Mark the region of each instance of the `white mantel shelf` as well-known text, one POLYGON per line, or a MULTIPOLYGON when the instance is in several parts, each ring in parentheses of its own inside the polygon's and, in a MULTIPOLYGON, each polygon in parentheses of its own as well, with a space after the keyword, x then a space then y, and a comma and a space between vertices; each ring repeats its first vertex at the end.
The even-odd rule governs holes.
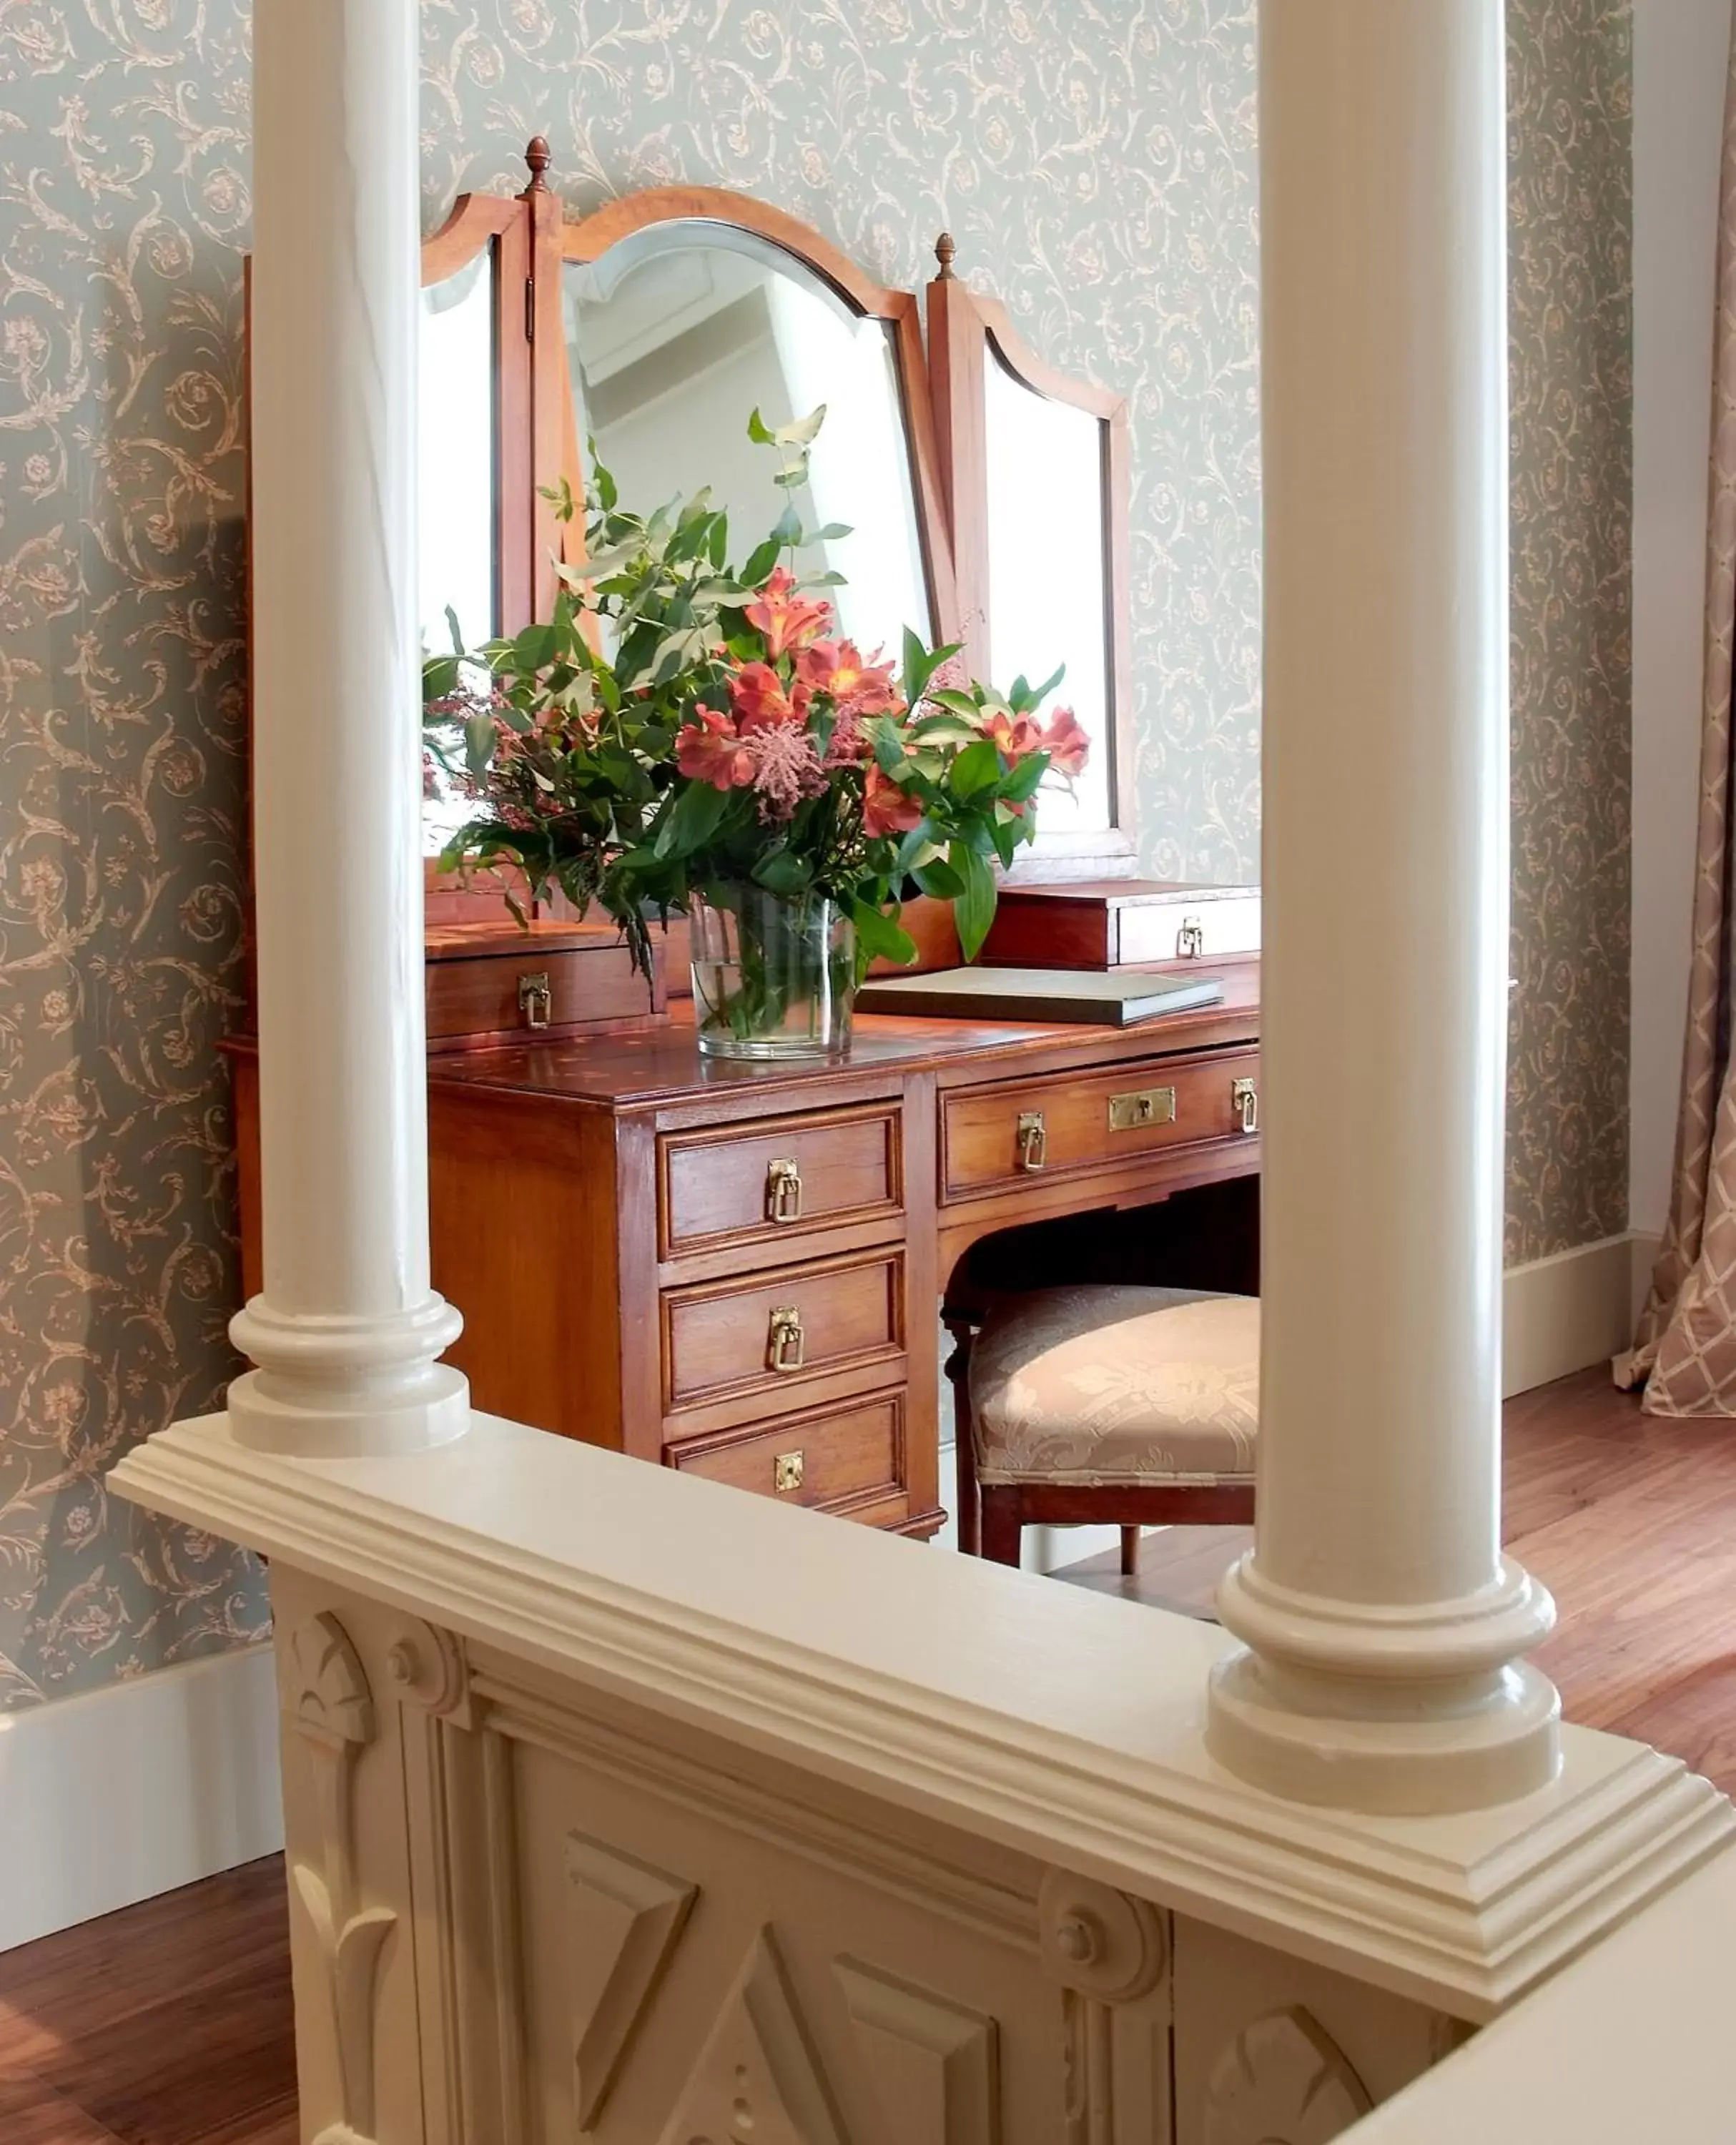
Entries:
POLYGON ((412 1458, 310 1461, 246 1450, 216 1416, 172 1427, 132 1452, 107 1479, 120 1495, 588 1686, 773 1754, 896 1806, 949 1823, 1477 2023, 1493 2017, 1628 1914, 1736 1842, 1736 1809, 1678 1761, 1600 1733, 1566 1729, 1563 1774, 1543 1792, 1483 1814, 1430 1819, 1367 1817, 1281 1802, 1233 1779, 1204 1749, 1207 1674, 1232 1641, 1217 1628, 931 1550, 485 1416, 457 1444, 412 1458))

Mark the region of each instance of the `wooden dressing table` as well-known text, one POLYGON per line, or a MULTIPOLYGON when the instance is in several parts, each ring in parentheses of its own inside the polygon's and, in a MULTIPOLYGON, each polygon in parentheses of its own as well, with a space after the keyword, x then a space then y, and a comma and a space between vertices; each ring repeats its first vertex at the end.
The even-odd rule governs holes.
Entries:
MULTIPOLYGON (((701 1060, 686 1005, 684 935, 672 932, 663 975, 649 997, 612 933, 544 910, 528 940, 506 915, 498 885, 455 886, 430 867, 427 943, 433 1282, 467 1321, 454 1353, 480 1410, 878 1525, 923 1535, 938 1527, 938 1303, 963 1309, 966 1253, 1007 1231, 1155 1202, 1257 1173, 1258 967, 1231 963, 1226 1004, 1132 1031, 863 1018, 848 1060, 801 1068, 701 1060)), ((979 674, 1043 675, 1064 657, 1094 753, 1086 798, 1051 835, 1047 800, 1020 876, 1093 879, 1133 869, 1127 411, 1117 395, 1055 374, 1019 341, 1003 309, 953 278, 949 241, 929 296, 926 357, 916 294, 886 289, 782 211, 712 188, 653 189, 570 223, 548 185, 549 145, 535 142, 524 196, 466 197, 422 251, 424 385, 435 397, 422 537, 440 585, 422 588, 425 646, 476 645, 553 613, 559 554, 583 532, 552 517, 559 482, 583 487, 585 438, 654 500, 719 480, 737 525, 769 528, 775 516, 720 451, 756 401, 789 419, 825 401, 835 430, 887 441, 886 483, 850 499, 843 526, 813 498, 778 495, 816 533, 803 560, 903 595, 887 619, 863 612, 862 645, 898 644, 900 620, 965 649, 979 674), (990 606, 996 545, 1055 550, 1042 510, 990 513, 992 474, 1030 470, 1036 438, 1099 489, 1098 543, 1070 547, 1077 575, 1053 582, 1032 657, 990 606), (701 439, 671 424, 699 411, 701 439)), ((1235 1288, 1255 1284, 1239 1249, 1250 1226, 1171 1212, 1170 1279, 1235 1288)), ((259 1092, 255 1046, 234 1045, 246 1287, 260 1292, 259 1092)), ((931 902, 906 913, 928 968, 958 959, 950 910, 931 902)), ((1072 1279, 1106 1232, 1036 1247, 1034 1278, 1072 1279)), ((1161 1224, 1130 1228, 1139 1256, 1161 1224)))
MULTIPOLYGON (((430 1061, 430 1190, 435 1286, 464 1312, 466 1331, 451 1356, 468 1374, 478 1408, 749 1489, 915 1535, 939 1526, 938 1307, 967 1252, 987 1236, 1039 1221, 1150 1202, 1258 1172, 1260 1141, 1241 1082, 1258 1080, 1258 969, 1231 965, 1226 1003, 1127 1031, 863 1017, 848 1061, 796 1068, 701 1060, 686 1008, 567 1042, 539 1041, 430 1061)), ((257 1070, 245 1049, 236 1063, 247 1287, 258 1288, 257 1070)))

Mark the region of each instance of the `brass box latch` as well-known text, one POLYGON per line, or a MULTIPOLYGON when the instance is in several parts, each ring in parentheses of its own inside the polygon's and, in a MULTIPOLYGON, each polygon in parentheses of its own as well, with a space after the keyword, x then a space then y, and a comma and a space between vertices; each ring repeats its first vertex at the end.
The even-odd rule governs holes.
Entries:
POLYGON ((1176 1121, 1177 1092, 1172 1086, 1135 1092, 1112 1097, 1108 1107, 1109 1125, 1112 1132, 1122 1132, 1141 1128, 1171 1124, 1176 1121))
POLYGON ((790 1223, 802 1219, 803 1188, 799 1163, 796 1159, 774 1159, 769 1165, 767 1187, 767 1208, 769 1218, 778 1224, 790 1223))
POLYGON ((1259 1132, 1259 1094, 1256 1081, 1249 1077, 1235 1079, 1232 1084, 1232 1107, 1239 1115, 1240 1131, 1246 1136, 1253 1136, 1259 1132))
POLYGON ((1019 1166, 1026 1173, 1041 1172, 1047 1167, 1047 1136, 1045 1115, 1041 1112, 1026 1112, 1019 1117, 1017 1127, 1019 1166))
POLYGON ((526 1025, 534 1031, 545 1030, 551 1025, 553 1008, 551 979, 547 972, 521 975, 519 988, 519 1004, 526 1025))
POLYGON ((1176 955, 1177 959, 1201 958, 1205 951, 1205 935, 1202 923, 1196 918, 1189 918, 1183 920, 1177 936, 1176 955))
POLYGON ((788 1495, 801 1491, 805 1477, 805 1452, 798 1450, 789 1453, 777 1456, 774 1461, 774 1486, 777 1495, 788 1495))
POLYGON ((770 1314, 769 1343, 769 1365, 774 1372, 787 1374, 802 1370, 805 1361, 805 1337, 800 1310, 793 1306, 774 1308, 770 1314))

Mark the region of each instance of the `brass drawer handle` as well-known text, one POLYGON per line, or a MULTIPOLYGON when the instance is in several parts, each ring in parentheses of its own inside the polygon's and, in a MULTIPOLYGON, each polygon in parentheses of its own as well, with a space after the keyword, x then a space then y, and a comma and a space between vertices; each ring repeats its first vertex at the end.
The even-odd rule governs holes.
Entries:
POLYGON ((1255 1079, 1245 1077, 1235 1080, 1232 1084, 1232 1106, 1239 1113, 1241 1132, 1246 1136, 1253 1136, 1259 1132, 1259 1092, 1255 1079))
POLYGON ((774 1459, 774 1490, 780 1496, 793 1494, 803 1489, 805 1476, 805 1451, 798 1451, 778 1456, 774 1459))
POLYGON ((800 1311, 796 1307, 773 1308, 770 1316, 769 1346, 769 1366, 773 1371, 783 1375, 800 1371, 805 1365, 805 1337, 800 1311))
POLYGON ((1027 1173, 1040 1173, 1047 1167, 1047 1137, 1045 1116, 1041 1112, 1027 1112, 1021 1115, 1018 1121, 1017 1134, 1020 1168, 1027 1173))
POLYGON ((785 1224, 799 1221, 803 1215, 803 1187, 798 1160, 779 1159, 770 1162, 768 1172, 767 1206, 769 1219, 776 1223, 785 1224))
POLYGON ((1176 956, 1177 959, 1192 959, 1202 958, 1205 949, 1205 936, 1202 924, 1197 918, 1185 918, 1177 937, 1176 956))
POLYGON ((534 1031, 544 1031, 551 1025, 553 1008, 551 980, 548 973, 525 974, 520 978, 519 1004, 527 1026, 534 1031))
POLYGON ((1112 1132, 1121 1132, 1141 1128, 1175 1123, 1177 1112, 1177 1092, 1173 1086, 1134 1092, 1112 1097, 1108 1104, 1109 1127, 1112 1132))

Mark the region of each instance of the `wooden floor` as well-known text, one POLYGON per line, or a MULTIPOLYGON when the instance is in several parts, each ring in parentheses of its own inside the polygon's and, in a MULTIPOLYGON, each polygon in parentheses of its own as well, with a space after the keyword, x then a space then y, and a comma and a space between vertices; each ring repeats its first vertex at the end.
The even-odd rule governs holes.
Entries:
MULTIPOLYGON (((1522 1560, 1557 1592, 1564 1626, 1540 1657, 1561 1687, 1569 1718, 1655 1742, 1736 1792, 1736 1426, 1658 1424, 1595 1371, 1511 1403, 1507 1412, 1507 1538, 1522 1560)), ((284 1873, 274 1859, 0 1956, 0 2145, 296 2145, 284 1873)), ((1177 1530, 1149 1542, 1137 1582, 1097 1565, 1076 1567, 1073 1581, 1206 1614, 1218 1576, 1247 1536, 1228 1529, 1177 1530)))
POLYGON ((0 1956, 0 2145, 298 2145, 284 1872, 281 1859, 273 1858, 0 1956))
MULTIPOLYGON (((1634 1737, 1679 1756, 1736 1795, 1736 1422, 1668 1423, 1641 1414, 1637 1398, 1613 1390, 1606 1371, 1595 1370, 1510 1401, 1505 1412, 1504 1536, 1512 1554, 1554 1593, 1560 1616, 1557 1631, 1535 1657, 1559 1685, 1569 1720, 1634 1737)), ((1195 1614, 1207 1615, 1219 1578, 1252 1538, 1246 1529, 1177 1529, 1147 1540, 1137 1579, 1122 1580, 1112 1555, 1072 1568, 1068 1580, 1195 1614)))

